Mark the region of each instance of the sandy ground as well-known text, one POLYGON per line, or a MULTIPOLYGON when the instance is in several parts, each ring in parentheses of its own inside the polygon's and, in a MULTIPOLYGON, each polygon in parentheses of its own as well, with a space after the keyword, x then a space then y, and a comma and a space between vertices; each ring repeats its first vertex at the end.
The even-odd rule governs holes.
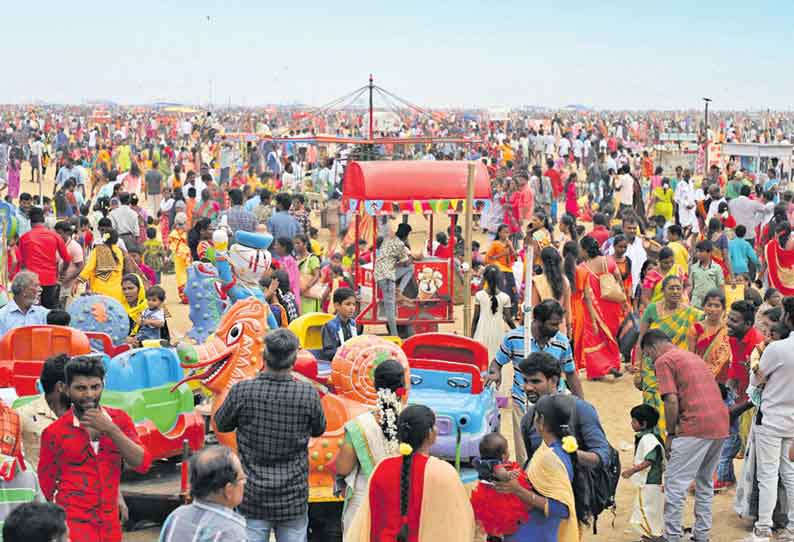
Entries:
MULTIPOLYGON (((628 412, 634 406, 641 403, 641 394, 633 387, 630 374, 616 381, 609 377, 603 382, 584 382, 585 397, 597 408, 604 428, 612 445, 620 451, 622 466, 630 465, 633 458, 633 439, 628 412)), ((628 525, 634 494, 632 486, 627 481, 620 481, 617 497, 618 510, 613 527, 611 514, 604 514, 598 524, 599 532, 597 536, 588 531, 585 536, 586 540, 605 542, 627 542, 639 540, 639 536, 634 533, 628 525)), ((736 493, 732 490, 715 496, 713 509, 714 525, 711 538, 712 542, 730 542, 741 540, 749 531, 751 524, 738 518, 733 511, 733 500, 736 493)), ((167 292, 167 305, 172 315, 168 325, 176 337, 183 335, 190 327, 186 306, 176 303, 176 287, 173 275, 164 278, 164 286, 167 292)), ((423 217, 411 216, 411 223, 414 227, 412 242, 415 252, 425 242, 427 229, 423 217)), ((128 542, 152 542, 158 539, 159 527, 125 533, 124 540, 128 542)), ((31 177, 26 165, 23 169, 22 191, 38 194, 38 186, 28 182, 31 177)), ((456 307, 456 324, 445 327, 442 331, 463 333, 462 307, 456 307)), ((503 412, 502 432, 510 439, 512 432, 509 410, 503 412)), ((693 523, 692 502, 690 497, 683 525, 690 527, 693 523)), ((44 195, 52 195, 53 171, 49 171, 44 186, 44 195)), ((479 240, 483 249, 488 248, 484 235, 475 232, 474 238, 479 240)), ((376 329, 376 333, 385 333, 385 329, 376 329)), ((737 470, 741 468, 741 463, 736 461, 737 470)), ((312 221, 319 224, 319 216, 312 221)), ((436 228, 447 225, 437 224, 436 228)), ((504 378, 509 378, 506 371, 504 378)))

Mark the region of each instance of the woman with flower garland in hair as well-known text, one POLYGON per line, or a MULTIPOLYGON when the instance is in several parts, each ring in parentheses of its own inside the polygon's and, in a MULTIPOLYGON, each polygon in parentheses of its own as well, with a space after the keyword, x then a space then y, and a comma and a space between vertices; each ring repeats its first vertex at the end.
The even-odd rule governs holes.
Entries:
POLYGON ((397 421, 407 397, 405 369, 397 360, 389 359, 379 364, 374 370, 374 385, 377 392, 377 402, 374 410, 359 415, 345 424, 345 441, 337 457, 336 464, 337 474, 344 477, 346 486, 345 501, 342 521, 344 530, 347 530, 356 512, 367 495, 367 485, 371 474, 378 462, 386 457, 398 455, 397 421))
POLYGON ((370 478, 368 498, 364 500, 345 536, 345 542, 456 542, 472 540, 474 535, 474 521, 472 509, 465 489, 456 470, 449 464, 428 454, 436 439, 435 416, 431 409, 422 405, 413 405, 402 410, 397 423, 400 456, 383 459, 375 468, 370 478))
POLYGON ((563 395, 545 395, 536 402, 534 424, 542 439, 542 443, 532 456, 527 471, 532 489, 527 489, 518 478, 512 478, 508 481, 494 483, 498 491, 518 496, 529 510, 529 520, 521 525, 516 533, 505 538, 505 542, 578 542, 579 535, 573 488, 574 470, 578 445, 570 430, 571 409, 572 401, 563 395))

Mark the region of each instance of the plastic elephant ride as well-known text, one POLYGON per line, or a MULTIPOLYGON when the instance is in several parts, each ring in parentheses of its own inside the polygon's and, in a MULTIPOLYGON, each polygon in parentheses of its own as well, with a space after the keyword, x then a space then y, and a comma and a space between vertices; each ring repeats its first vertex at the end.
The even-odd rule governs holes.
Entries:
POLYGON ((403 349, 408 357, 411 373, 411 390, 409 397, 409 404, 423 404, 433 409, 436 414, 437 441, 431 450, 432 455, 458 462, 468 463, 473 458, 479 456, 479 442, 487 433, 499 430, 499 413, 494 386, 483 387, 483 374, 488 364, 488 352, 486 347, 477 341, 461 336, 442 333, 427 333, 413 336, 404 342, 403 349))

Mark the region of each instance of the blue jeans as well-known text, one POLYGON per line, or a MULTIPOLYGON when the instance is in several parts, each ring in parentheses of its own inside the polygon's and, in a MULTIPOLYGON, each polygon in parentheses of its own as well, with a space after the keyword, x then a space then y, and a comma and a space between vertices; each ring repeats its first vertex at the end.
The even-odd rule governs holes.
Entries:
POLYGON ((727 482, 736 483, 733 461, 741 447, 741 439, 738 433, 732 433, 724 442, 717 469, 717 481, 722 482, 727 482))
POLYGON ((246 518, 246 523, 249 533, 249 537, 248 542, 270 542, 271 531, 275 531, 275 534, 277 542, 307 542, 308 520, 308 514, 301 518, 284 522, 274 522, 263 520, 246 518))

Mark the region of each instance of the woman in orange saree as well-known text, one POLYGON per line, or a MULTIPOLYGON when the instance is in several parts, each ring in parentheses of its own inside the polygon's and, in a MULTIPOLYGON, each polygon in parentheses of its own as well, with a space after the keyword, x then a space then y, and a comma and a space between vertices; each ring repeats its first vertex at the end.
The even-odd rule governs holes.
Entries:
POLYGON ((704 310, 705 316, 704 320, 694 322, 690 328, 688 335, 688 346, 690 351, 703 358, 706 364, 711 370, 717 382, 724 384, 728 381, 728 369, 731 363, 732 355, 725 320, 725 298, 721 291, 716 290, 706 294, 704 301, 704 310))
POLYGON ((586 260, 577 267, 576 278, 577 292, 581 291, 584 308, 580 317, 579 327, 581 331, 574 331, 574 354, 579 356, 590 380, 599 379, 608 374, 618 377, 622 375, 620 371, 620 352, 617 338, 623 312, 626 302, 621 303, 604 299, 601 290, 601 276, 611 274, 620 286, 622 280, 615 264, 607 260, 601 253, 597 241, 587 235, 579 242, 586 260))

